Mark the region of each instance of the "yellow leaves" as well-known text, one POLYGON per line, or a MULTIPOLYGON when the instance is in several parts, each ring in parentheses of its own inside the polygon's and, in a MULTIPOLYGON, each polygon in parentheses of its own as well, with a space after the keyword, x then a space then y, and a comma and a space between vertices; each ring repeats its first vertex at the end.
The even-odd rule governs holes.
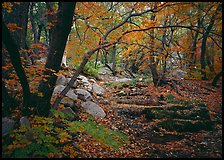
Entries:
POLYGON ((14 32, 18 29, 21 30, 22 28, 17 25, 18 24, 12 23, 8 23, 7 26, 10 32, 14 32))
POLYGON ((154 26, 154 21, 153 20, 149 20, 145 19, 147 20, 143 20, 141 24, 142 24, 143 27, 141 28, 149 28, 154 26))
POLYGON ((46 27, 46 29, 50 29, 55 25, 53 23, 49 22, 47 22, 46 27))

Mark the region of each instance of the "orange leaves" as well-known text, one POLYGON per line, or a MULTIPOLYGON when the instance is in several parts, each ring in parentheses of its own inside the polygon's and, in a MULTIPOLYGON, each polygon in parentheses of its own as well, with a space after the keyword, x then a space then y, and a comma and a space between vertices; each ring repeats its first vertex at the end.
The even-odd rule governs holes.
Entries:
POLYGON ((10 2, 3 2, 2 5, 3 9, 4 7, 8 13, 11 13, 12 11, 13 4, 10 2))
POLYGON ((12 23, 8 23, 7 26, 10 32, 14 32, 18 29, 21 30, 22 28, 17 25, 18 24, 12 23))

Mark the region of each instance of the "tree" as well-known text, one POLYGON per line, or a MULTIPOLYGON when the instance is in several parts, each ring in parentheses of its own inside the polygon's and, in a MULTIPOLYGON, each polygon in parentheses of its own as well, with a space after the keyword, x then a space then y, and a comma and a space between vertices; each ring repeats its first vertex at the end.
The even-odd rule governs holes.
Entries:
POLYGON ((22 111, 25 116, 27 114, 30 100, 30 90, 26 75, 22 66, 20 55, 19 50, 18 52, 17 46, 14 41, 8 29, 4 23, 3 21, 2 23, 2 38, 3 42, 5 45, 6 49, 7 49, 10 56, 11 61, 18 76, 23 90, 23 103, 24 109, 23 107, 22 111))
POLYGON ((13 11, 10 13, 5 12, 3 15, 3 19, 5 23, 8 26, 13 28, 13 26, 15 30, 11 33, 12 35, 12 37, 16 44, 19 50, 23 51, 22 52, 23 57, 27 60, 26 65, 30 65, 31 63, 30 59, 27 52, 24 50, 27 50, 26 38, 27 32, 28 14, 28 13, 30 2, 11 2, 12 8, 13 11), (19 15, 21 16, 18 16, 19 15))
POLYGON ((43 93, 43 98, 42 102, 38 105, 38 112, 42 115, 46 115, 48 114, 51 107, 50 106, 50 101, 56 81, 57 77, 54 73, 59 71, 61 64, 62 59, 64 52, 65 47, 67 40, 69 34, 71 29, 74 12, 75 7, 75 3, 71 2, 64 2, 66 3, 59 2, 56 17, 54 26, 51 28, 50 41, 49 46, 50 44, 49 53, 47 57, 47 61, 45 66, 47 70, 44 73, 45 76, 47 76, 46 81, 40 81, 39 89, 39 92, 43 93), (52 72, 53 69, 54 72, 52 72))

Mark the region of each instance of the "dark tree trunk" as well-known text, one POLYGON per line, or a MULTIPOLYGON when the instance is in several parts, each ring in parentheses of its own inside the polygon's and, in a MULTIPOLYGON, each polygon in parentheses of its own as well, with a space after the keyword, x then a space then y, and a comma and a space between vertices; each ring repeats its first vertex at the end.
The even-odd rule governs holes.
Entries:
POLYGON ((213 86, 217 86, 218 79, 222 76, 222 71, 220 71, 215 77, 213 80, 212 84, 213 86))
MULTIPOLYGON (((75 3, 71 2, 59 2, 59 7, 57 17, 58 22, 51 28, 51 36, 49 52, 47 59, 47 61, 45 67, 53 70, 57 72, 59 71, 67 40, 69 34, 71 29, 74 12, 75 7, 75 3)), ((53 92, 57 77, 50 71, 48 70, 44 72, 44 76, 49 76, 46 82, 42 81, 40 83, 38 91, 43 93, 43 102, 38 106, 38 110, 39 114, 43 115, 47 115, 49 113, 50 107, 50 100, 53 92)))
POLYGON ((34 2, 33 1, 30 7, 30 15, 29 15, 32 28, 32 29, 34 36, 34 42, 35 44, 38 43, 38 34, 36 25, 34 20, 33 13, 34 2))
MULTIPOLYGON (((205 58, 206 52, 206 47, 207 39, 214 24, 215 21, 216 11, 213 16, 212 16, 208 27, 207 27, 206 31, 203 35, 201 50, 201 55, 200 59, 201 63, 201 70, 202 80, 206 80, 207 79, 206 74, 206 70, 205 72, 206 66, 205 58)), ((216 10, 217 12, 220 6, 218 6, 218 8, 216 10)))
POLYGON ((153 58, 150 58, 150 67, 153 78, 153 80, 154 86, 158 86, 159 85, 158 82, 159 78, 156 66, 156 64, 153 58))
MULTIPOLYGON (((199 30, 197 30, 195 34, 193 43, 192 48, 191 60, 190 65, 191 66, 196 64, 196 56, 197 42, 199 34, 199 30)), ((201 25, 201 23, 199 17, 198 19, 198 24, 197 24, 199 28, 201 25)))
MULTIPOLYGON (((151 42, 152 46, 152 51, 150 59, 150 67, 153 79, 154 86, 158 86, 160 84, 158 83, 159 77, 158 75, 156 63, 153 56, 155 55, 154 46, 154 42, 155 44, 154 39, 155 36, 154 33, 155 35, 154 30, 153 28, 150 32, 150 34, 152 38, 151 42)), ((155 19, 155 15, 154 13, 151 17, 151 20, 154 21, 155 19)), ((155 7, 156 9, 156 6, 155 7)))
POLYGON ((112 64, 112 69, 113 75, 116 75, 116 47, 115 44, 112 48, 112 60, 111 58, 112 64))
MULTIPOLYGON (((12 1, 13 5, 13 9, 12 13, 8 14, 7 15, 7 16, 3 18, 5 23, 6 24, 10 23, 14 23, 17 24, 18 27, 21 27, 21 29, 17 29, 16 31, 11 33, 12 36, 19 50, 20 49, 25 49, 26 47, 26 38, 27 32, 28 14, 30 2, 22 2, 19 4, 17 4, 13 2, 12 1)), ((26 65, 32 64, 31 63, 31 62, 27 52, 23 52, 22 54, 23 56, 27 61, 26 65)))
MULTIPOLYGON (((44 26, 42 25, 44 24, 40 24, 39 26, 38 24, 38 31, 37 40, 39 44, 40 41, 41 33, 44 26)), ((41 22, 40 21, 40 23, 41 23, 41 22)))
POLYGON ((210 49, 209 53, 206 54, 206 61, 211 73, 212 73, 216 74, 214 68, 214 43, 211 44, 211 42, 209 46, 208 46, 210 49))
MULTIPOLYGON (((34 19, 33 15, 33 11, 34 3, 36 2, 32 2, 30 8, 30 16, 29 14, 31 24, 34 37, 34 44, 40 43, 38 41, 38 34, 36 25, 34 19)), ((37 58, 33 57, 31 57, 32 64, 34 64, 34 63, 37 58)), ((38 50, 36 49, 34 49, 34 52, 37 56, 38 58, 38 50)))
POLYGON ((19 78, 23 91, 23 103, 24 107, 22 110, 23 114, 26 115, 28 111, 29 102, 30 96, 30 90, 26 75, 25 74, 24 70, 22 66, 21 61, 20 54, 17 48, 17 46, 12 38, 8 29, 4 23, 3 21, 2 23, 2 37, 3 43, 4 43, 7 50, 10 56, 11 61, 19 78))

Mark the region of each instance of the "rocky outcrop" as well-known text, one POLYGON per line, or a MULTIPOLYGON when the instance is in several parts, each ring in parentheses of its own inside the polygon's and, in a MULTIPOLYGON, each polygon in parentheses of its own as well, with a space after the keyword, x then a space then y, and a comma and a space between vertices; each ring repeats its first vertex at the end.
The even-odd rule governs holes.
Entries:
MULTIPOLYGON (((101 117, 102 119, 106 115, 102 108, 93 102, 90 101, 94 98, 92 98, 92 94, 99 96, 103 96, 105 92, 104 88, 97 84, 95 80, 93 79, 88 79, 87 77, 80 75, 79 75, 72 88, 67 92, 66 96, 62 99, 61 103, 65 105, 65 106, 72 107, 74 106, 74 101, 78 101, 76 100, 79 99, 86 102, 81 103, 81 106, 89 113, 96 117, 101 117)), ((53 94, 54 96, 61 93, 64 89, 68 83, 71 79, 72 78, 67 78, 64 76, 60 76, 57 81, 57 85, 58 84, 55 88, 53 94)), ((64 110, 70 112, 73 114, 76 114, 74 113, 73 113, 71 109, 67 108, 64 110)))
POLYGON ((85 110, 86 112, 98 118, 103 118, 107 115, 106 114, 102 108, 93 102, 89 101, 85 101, 87 102, 83 102, 81 105, 85 110))

